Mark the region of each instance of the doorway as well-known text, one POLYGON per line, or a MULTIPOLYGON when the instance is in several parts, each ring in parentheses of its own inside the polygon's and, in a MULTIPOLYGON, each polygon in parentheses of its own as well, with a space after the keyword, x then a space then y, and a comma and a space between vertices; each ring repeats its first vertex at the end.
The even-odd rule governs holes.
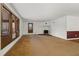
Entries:
POLYGON ((33 33, 33 23, 28 23, 28 33, 33 33))

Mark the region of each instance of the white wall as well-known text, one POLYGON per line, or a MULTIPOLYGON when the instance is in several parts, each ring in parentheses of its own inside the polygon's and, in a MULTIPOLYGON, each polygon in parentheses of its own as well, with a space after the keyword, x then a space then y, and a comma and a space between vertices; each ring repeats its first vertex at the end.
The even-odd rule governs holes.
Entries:
POLYGON ((79 16, 67 16, 67 31, 79 31, 79 16))
MULTIPOLYGON (((49 31, 50 35, 59 37, 65 39, 67 39, 66 35, 67 36, 66 30, 67 31, 78 31, 79 29, 79 17, 77 16, 66 16, 68 17, 64 16, 62 17, 61 17, 55 20, 49 21, 45 21, 41 22, 43 21, 37 21, 39 22, 35 21, 31 22, 34 24, 33 27, 34 33, 32 34, 43 34, 43 30, 48 29, 50 32, 49 31), (45 23, 46 22, 49 24, 45 25, 45 23)), ((1 50, 0 51, 0 55, 4 55, 15 43, 19 40, 19 37, 20 39, 22 35, 28 34, 28 22, 24 21, 23 20, 13 9, 10 5, 6 4, 9 8, 9 10, 10 8, 12 12, 19 17, 20 21, 20 36, 15 40, 3 49, 1 50)))
POLYGON ((23 20, 14 10, 9 4, 6 4, 7 7, 18 17, 19 17, 20 21, 20 28, 19 26, 20 32, 20 36, 8 45, 4 48, 1 50, 0 51, 0 55, 4 55, 16 42, 20 39, 23 34, 22 32, 23 30, 23 21, 21 20, 23 20))
POLYGON ((43 26, 43 22, 34 22, 33 28, 34 32, 34 34, 43 34, 43 30, 44 30, 43 26))
POLYGON ((49 29, 49 33, 50 35, 54 35, 54 20, 49 21, 50 24, 49 27, 50 25, 49 29))
POLYGON ((50 33, 52 36, 56 36, 62 38, 67 39, 67 33, 65 32, 70 31, 79 31, 79 16, 68 16, 70 15, 62 17, 61 17, 55 20, 51 21, 50 22, 51 26, 50 24, 50 33))
POLYGON ((24 35, 28 34, 28 23, 33 23, 33 34, 43 34, 44 29, 45 30, 49 30, 49 22, 47 21, 43 21, 44 22, 40 21, 31 21, 25 22, 24 20, 23 27, 23 33, 24 35), (47 22, 46 26, 45 24, 47 22))
MULTIPOLYGON (((49 21, 42 21, 44 22, 40 21, 35 21, 37 22, 33 21, 32 20, 33 26, 33 31, 34 29, 33 34, 43 34, 43 31, 47 29, 48 31, 49 29, 49 34, 55 36, 65 39, 66 39, 67 34, 66 33, 66 16, 64 16, 60 18, 55 20, 49 21), (47 24, 44 23, 48 22, 47 23, 47 24)), ((23 27, 23 33, 24 35, 28 34, 28 24, 29 22, 26 22, 24 20, 23 27)), ((30 24, 31 22, 30 20, 30 24)))
POLYGON ((66 39, 67 34, 66 33, 66 16, 62 16, 64 17, 61 17, 51 22, 51 28, 50 26, 51 31, 50 29, 50 33, 52 36, 56 36, 61 38, 66 39))

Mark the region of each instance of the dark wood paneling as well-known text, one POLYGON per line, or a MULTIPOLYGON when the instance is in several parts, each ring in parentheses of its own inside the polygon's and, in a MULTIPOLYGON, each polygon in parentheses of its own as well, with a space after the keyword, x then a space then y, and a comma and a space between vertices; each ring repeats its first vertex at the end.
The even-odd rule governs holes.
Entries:
POLYGON ((79 38, 79 31, 67 31, 67 38, 79 38))

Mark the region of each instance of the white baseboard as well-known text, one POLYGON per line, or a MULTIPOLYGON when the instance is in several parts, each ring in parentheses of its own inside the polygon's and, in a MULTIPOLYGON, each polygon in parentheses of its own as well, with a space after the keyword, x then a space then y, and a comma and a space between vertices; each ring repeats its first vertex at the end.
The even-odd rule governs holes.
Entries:
POLYGON ((64 38, 54 35, 50 34, 52 36, 56 37, 66 40, 68 39, 64 38))
POLYGON ((71 39, 61 38, 61 37, 50 34, 52 36, 54 36, 62 39, 69 40, 78 40, 79 38, 69 38, 71 39))
POLYGON ((78 40, 79 38, 69 38, 71 39, 67 39, 70 40, 78 40))
POLYGON ((6 47, 1 50, 0 51, 0 56, 4 56, 14 45, 22 36, 23 35, 20 36, 8 45, 6 47))

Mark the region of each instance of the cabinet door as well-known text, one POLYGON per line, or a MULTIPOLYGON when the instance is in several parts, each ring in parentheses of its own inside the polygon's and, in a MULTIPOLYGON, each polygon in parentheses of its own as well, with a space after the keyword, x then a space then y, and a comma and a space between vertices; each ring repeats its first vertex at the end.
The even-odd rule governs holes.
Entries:
POLYGON ((5 47, 7 45, 11 42, 11 27, 10 29, 11 25, 10 26, 11 13, 3 6, 2 5, 1 12, 1 48, 5 47))

